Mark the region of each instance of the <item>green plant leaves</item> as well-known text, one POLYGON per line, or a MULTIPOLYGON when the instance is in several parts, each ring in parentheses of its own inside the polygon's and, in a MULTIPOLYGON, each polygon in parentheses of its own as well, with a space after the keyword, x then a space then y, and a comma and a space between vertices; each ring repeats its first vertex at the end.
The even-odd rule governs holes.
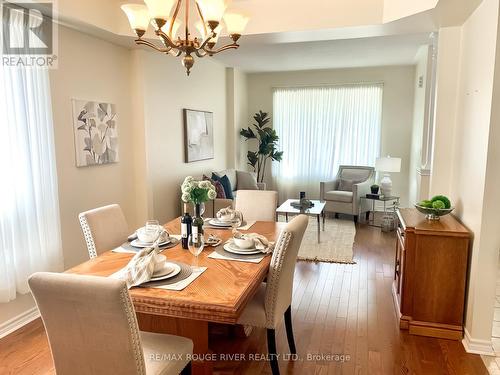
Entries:
POLYGON ((257 138, 255 134, 251 128, 250 127, 246 129, 241 129, 240 131, 240 135, 241 135, 247 139, 253 139, 257 138))
POLYGON ((258 123, 253 125, 259 128, 263 128, 264 126, 270 122, 270 118, 268 117, 268 113, 260 111, 259 109, 259 112, 255 114, 253 118, 258 123))
POLYGON ((280 162, 282 160, 283 152, 284 151, 281 151, 277 152, 273 152, 271 155, 272 160, 280 162))
POLYGON ((258 161, 258 156, 257 152, 248 151, 247 154, 248 164, 252 166, 254 169, 254 170, 256 169, 256 165, 258 161))
POLYGON ((250 127, 241 129, 239 134, 248 140, 251 139, 258 139, 258 151, 248 151, 247 154, 248 165, 252 166, 257 174, 257 179, 259 182, 263 182, 267 159, 280 162, 283 156, 283 151, 277 151, 277 144, 279 140, 279 137, 274 129, 269 126, 265 126, 270 123, 271 119, 267 113, 260 110, 253 117, 255 121, 253 125, 254 129, 250 127))

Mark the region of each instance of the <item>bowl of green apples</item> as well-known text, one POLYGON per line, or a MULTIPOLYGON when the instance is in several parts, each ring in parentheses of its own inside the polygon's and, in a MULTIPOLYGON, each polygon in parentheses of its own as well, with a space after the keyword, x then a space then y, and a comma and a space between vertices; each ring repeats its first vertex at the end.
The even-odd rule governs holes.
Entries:
POLYGON ((433 199, 420 201, 419 203, 415 204, 415 208, 420 212, 426 215, 427 220, 440 220, 440 217, 451 213, 454 209, 451 204, 451 201, 446 196, 442 195, 437 195, 432 198, 433 199))

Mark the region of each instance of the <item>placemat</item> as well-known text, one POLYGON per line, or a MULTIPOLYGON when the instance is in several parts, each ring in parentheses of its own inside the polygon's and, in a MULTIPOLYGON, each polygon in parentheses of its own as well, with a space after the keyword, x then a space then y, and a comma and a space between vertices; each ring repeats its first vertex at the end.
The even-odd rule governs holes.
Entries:
POLYGON ((170 262, 175 263, 181 266, 181 272, 173 278, 160 281, 150 282, 140 285, 140 287, 150 287, 168 290, 172 290, 179 291, 184 289, 189 285, 205 271, 208 267, 202 267, 190 266, 184 263, 172 261, 170 262))
POLYGON ((218 246, 208 257, 208 258, 224 260, 235 261, 247 262, 254 263, 259 263, 267 254, 261 254, 243 255, 235 254, 225 251, 222 246, 218 246))
POLYGON ((141 284, 140 287, 154 287, 160 285, 162 286, 174 284, 180 281, 187 279, 193 272, 191 266, 184 263, 175 261, 167 260, 168 263, 172 263, 176 264, 180 266, 181 270, 176 276, 164 280, 156 281, 152 281, 141 284))

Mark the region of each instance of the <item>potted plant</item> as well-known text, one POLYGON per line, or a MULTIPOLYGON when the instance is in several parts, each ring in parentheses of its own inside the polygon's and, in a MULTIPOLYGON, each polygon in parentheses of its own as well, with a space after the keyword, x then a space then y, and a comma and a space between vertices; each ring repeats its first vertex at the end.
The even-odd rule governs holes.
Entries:
POLYGON ((371 188, 371 193, 374 194, 378 194, 379 190, 379 185, 375 184, 373 184, 372 186, 371 184, 370 190, 371 188))
POLYGON ((258 151, 248 151, 247 155, 248 165, 252 166, 257 175, 257 182, 263 182, 265 173, 266 165, 268 160, 281 162, 284 151, 277 151, 277 146, 279 138, 274 129, 268 125, 270 121, 268 114, 259 110, 253 117, 256 123, 253 125, 253 129, 249 127, 245 129, 241 129, 240 133, 246 140, 255 139, 258 141, 258 151))

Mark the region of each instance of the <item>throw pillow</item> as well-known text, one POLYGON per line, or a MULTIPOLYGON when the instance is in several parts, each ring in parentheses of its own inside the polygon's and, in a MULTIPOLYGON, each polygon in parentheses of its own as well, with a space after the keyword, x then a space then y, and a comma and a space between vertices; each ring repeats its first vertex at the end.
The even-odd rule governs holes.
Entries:
POLYGON ((353 184, 356 183, 358 183, 353 180, 345 179, 340 179, 338 190, 341 191, 347 191, 352 192, 353 184))
POLYGON ((236 170, 237 178, 237 190, 259 190, 256 177, 254 173, 243 171, 236 170))
POLYGON ((213 180, 207 176, 205 175, 203 175, 203 180, 205 180, 210 181, 215 188, 217 196, 216 195, 216 199, 226 199, 224 188, 222 185, 220 181, 217 181, 213 180))
POLYGON ((225 193, 226 199, 234 199, 231 184, 228 177, 225 175, 221 177, 220 177, 214 173, 213 172, 211 177, 214 181, 218 181, 222 184, 225 193))
POLYGON ((222 177, 225 175, 227 176, 230 182, 233 191, 235 191, 237 186, 237 179, 236 170, 234 169, 227 169, 218 172, 214 172, 217 176, 222 177))

